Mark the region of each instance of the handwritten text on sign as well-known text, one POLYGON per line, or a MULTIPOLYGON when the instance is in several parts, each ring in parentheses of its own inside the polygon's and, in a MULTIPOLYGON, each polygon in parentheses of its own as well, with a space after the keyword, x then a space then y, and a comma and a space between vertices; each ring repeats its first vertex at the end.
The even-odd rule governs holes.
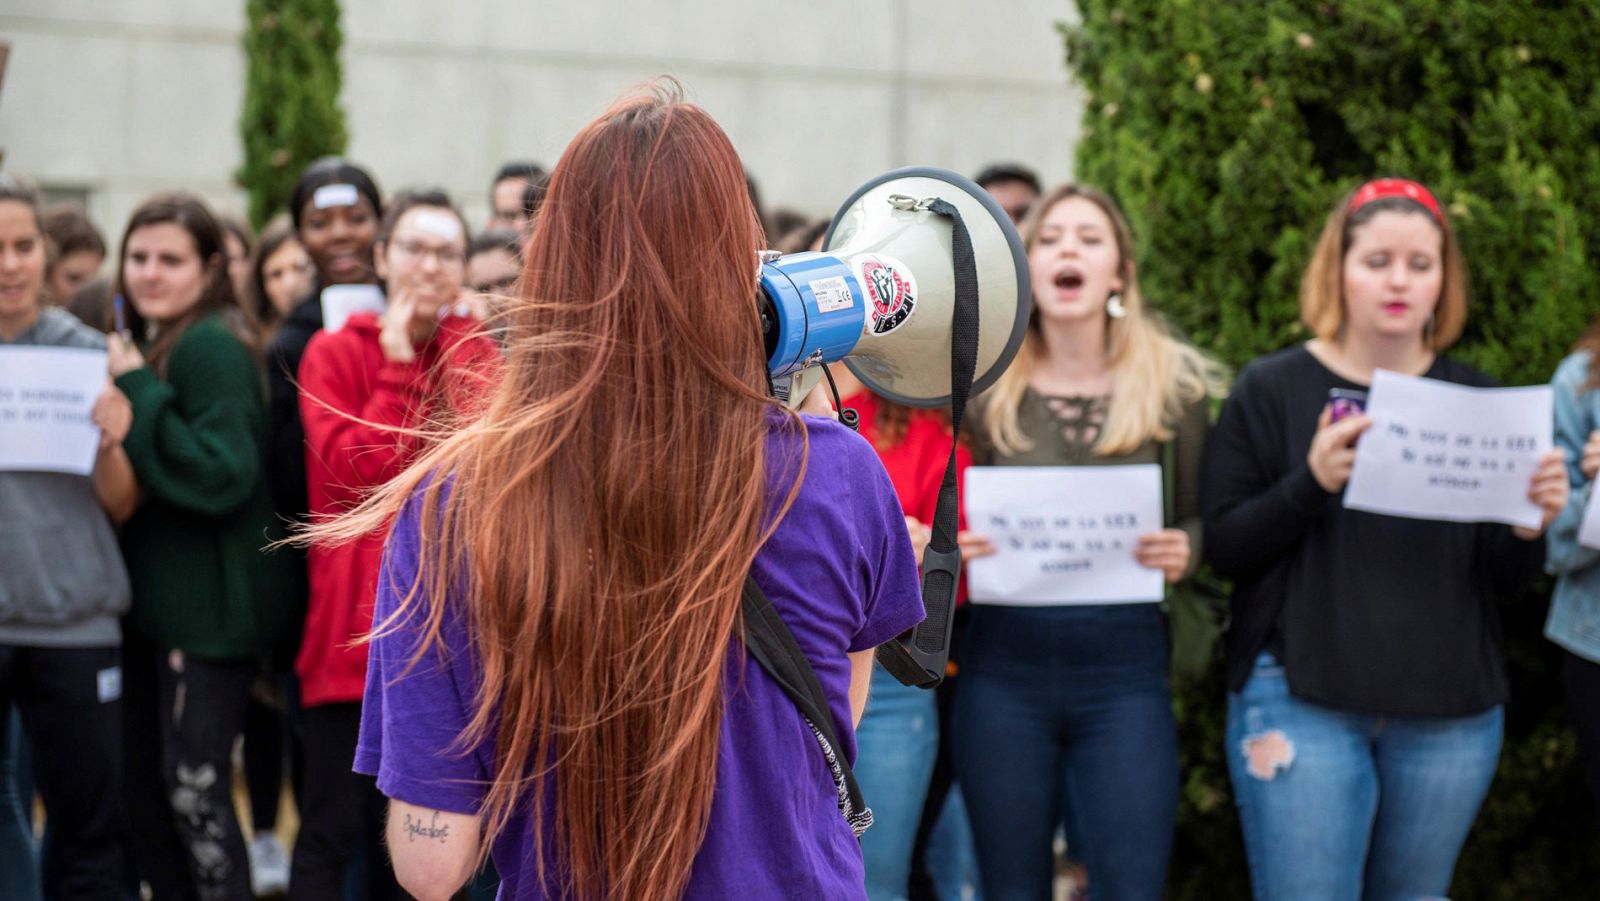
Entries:
POLYGON ((1407 517, 1462 522, 1489 521, 1537 528, 1542 511, 1526 497, 1539 459, 1552 445, 1552 394, 1549 386, 1489 389, 1467 387, 1380 370, 1375 374, 1366 409, 1374 424, 1358 441, 1354 468, 1343 501, 1347 508, 1407 517))
POLYGON ((35 470, 90 474, 100 433, 90 420, 90 410, 107 383, 105 352, 97 350, 19 346, 0 348, 0 470, 35 470))
POLYGON ((969 528, 987 535, 998 549, 994 556, 973 560, 967 569, 969 597, 976 603, 1023 605, 1148 602, 1161 600, 1164 586, 1162 572, 1140 566, 1132 557, 1139 536, 1162 529, 1162 482, 1158 465, 1073 467, 972 467, 966 473, 965 504, 969 528))

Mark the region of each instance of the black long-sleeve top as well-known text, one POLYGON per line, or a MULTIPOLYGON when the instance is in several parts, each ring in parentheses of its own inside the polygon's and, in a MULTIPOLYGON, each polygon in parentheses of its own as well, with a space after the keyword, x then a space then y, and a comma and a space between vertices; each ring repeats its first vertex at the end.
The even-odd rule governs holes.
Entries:
MULTIPOLYGON (((1461 716, 1481 712, 1503 702, 1509 693, 1495 596, 1520 590, 1541 571, 1545 541, 1523 541, 1506 525, 1418 520, 1345 509, 1341 493, 1326 492, 1309 472, 1307 454, 1330 388, 1365 389, 1329 371, 1303 346, 1258 359, 1243 370, 1210 435, 1204 461, 1202 504, 1207 560, 1236 583, 1226 653, 1230 691, 1241 691, 1260 652, 1270 648, 1284 663, 1291 693, 1310 702, 1371 714, 1461 716)), ((1424 376, 1473 387, 1495 386, 1491 377, 1441 356, 1424 376)))
POLYGON ((305 461, 305 436, 300 417, 297 379, 300 361, 311 338, 323 327, 323 316, 319 290, 315 286, 296 306, 274 336, 267 349, 266 362, 269 391, 269 412, 270 430, 267 475, 275 510, 285 521, 298 522, 306 519, 308 508, 305 461))
MULTIPOLYGON (((298 376, 300 361, 311 338, 322 328, 323 320, 319 287, 315 285, 276 332, 265 353, 269 398, 269 429, 265 475, 275 514, 285 525, 307 521, 309 508, 306 472, 306 440, 299 409, 298 376)), ((298 564, 292 567, 292 581, 285 587, 291 596, 283 600, 302 612, 307 602, 309 583, 304 550, 298 547, 283 551, 294 554, 298 564)), ((275 650, 282 668, 291 668, 299 643, 299 625, 275 650)), ((296 616, 297 625, 304 616, 296 616)))

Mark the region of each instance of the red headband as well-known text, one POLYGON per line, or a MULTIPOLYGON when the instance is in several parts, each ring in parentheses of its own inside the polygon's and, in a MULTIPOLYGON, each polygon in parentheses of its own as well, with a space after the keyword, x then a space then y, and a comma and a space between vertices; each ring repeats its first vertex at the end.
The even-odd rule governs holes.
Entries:
POLYGON ((1368 182, 1356 191, 1350 202, 1347 213, 1352 214, 1367 204, 1377 200, 1389 198, 1404 198, 1424 206, 1438 223, 1443 224, 1443 215, 1439 203, 1428 189, 1421 184, 1410 180, 1391 178, 1382 178, 1368 182))

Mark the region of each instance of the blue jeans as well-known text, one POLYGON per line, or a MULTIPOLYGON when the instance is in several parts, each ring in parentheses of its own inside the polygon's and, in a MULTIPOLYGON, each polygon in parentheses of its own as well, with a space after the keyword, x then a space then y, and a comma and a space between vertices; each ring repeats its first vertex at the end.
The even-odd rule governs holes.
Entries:
POLYGON ((969 812, 985 901, 1047 901, 1052 897, 1053 871, 1052 839, 1062 819, 1061 802, 1065 790, 1077 806, 1073 819, 1081 827, 1083 847, 1073 853, 1087 865, 1095 901, 1147 900, 1161 898, 1172 841, 1178 802, 1178 746, 1167 679, 1167 643, 1164 618, 1155 604, 1040 607, 976 606, 968 627, 954 717, 956 771, 969 812))
POLYGON ((938 744, 938 723, 934 692, 902 685, 882 667, 874 665, 867 709, 856 731, 858 751, 854 771, 875 821, 860 839, 865 865, 867 895, 873 901, 904 901, 907 895, 911 856, 938 744))
POLYGON ((1388 717, 1345 712, 1295 698, 1289 692, 1283 667, 1269 654, 1263 652, 1242 692, 1228 696, 1227 756, 1241 819, 1255 897, 1264 901, 1301 898, 1402 901, 1446 895, 1456 860, 1493 778, 1503 733, 1503 708, 1463 717, 1388 717))
POLYGON ((930 879, 939 901, 982 901, 971 830, 959 783, 948 792, 935 826, 927 841, 925 864, 930 879))
POLYGON ((20 763, 27 737, 22 733, 20 717, 9 703, 0 709, 0 898, 30 901, 39 897, 39 862, 30 821, 33 790, 31 779, 24 779, 20 763))

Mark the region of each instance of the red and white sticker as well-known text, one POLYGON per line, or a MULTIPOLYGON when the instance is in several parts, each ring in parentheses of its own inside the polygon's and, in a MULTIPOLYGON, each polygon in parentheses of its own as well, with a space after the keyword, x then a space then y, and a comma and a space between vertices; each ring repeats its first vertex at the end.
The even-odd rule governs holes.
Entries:
POLYGON ((879 336, 889 334, 906 323, 915 310, 919 295, 914 276, 905 264, 891 257, 880 255, 862 255, 856 262, 858 278, 869 302, 867 333, 879 336))

